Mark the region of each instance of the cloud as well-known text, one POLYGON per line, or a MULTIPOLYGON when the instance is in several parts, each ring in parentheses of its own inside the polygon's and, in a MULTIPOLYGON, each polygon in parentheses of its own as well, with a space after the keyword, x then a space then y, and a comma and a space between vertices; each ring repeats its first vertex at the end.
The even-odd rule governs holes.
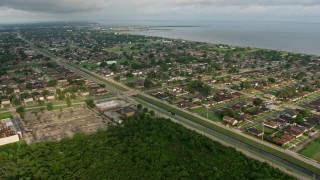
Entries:
POLYGON ((224 6, 272 6, 313 6, 320 5, 320 1, 318 0, 180 0, 172 1, 164 0, 169 3, 172 2, 173 4, 180 5, 203 5, 224 6))
POLYGON ((283 16, 320 17, 320 0, 0 0, 0 23, 6 21, 28 21, 28 18, 33 21, 57 20, 92 20, 108 18, 110 19, 114 18, 133 19, 137 17, 141 17, 147 19, 158 18, 169 19, 173 19, 193 17, 218 17, 244 17, 273 17, 278 16, 280 19, 283 16))
POLYGON ((175 8, 181 6, 211 6, 216 7, 223 6, 221 7, 236 6, 316 6, 320 5, 320 0, 132 0, 67 0, 0 0, 0 7, 33 12, 60 13, 93 12, 91 11, 108 10, 114 11, 113 7, 115 7, 119 10, 134 9, 140 10, 144 8, 148 8, 152 7, 157 8, 175 8))
POLYGON ((104 0, 0 0, 0 7, 11 9, 21 10, 25 11, 34 12, 43 12, 56 14, 63 13, 87 12, 95 11, 104 9, 108 6, 108 2, 104 0))

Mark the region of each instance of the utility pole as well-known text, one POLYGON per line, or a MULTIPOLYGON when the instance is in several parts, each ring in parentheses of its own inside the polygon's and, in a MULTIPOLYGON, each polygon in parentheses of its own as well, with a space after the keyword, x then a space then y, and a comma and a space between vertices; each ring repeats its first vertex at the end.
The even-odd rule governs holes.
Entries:
POLYGON ((262 128, 263 132, 262 137, 262 142, 264 139, 264 122, 262 122, 262 128))

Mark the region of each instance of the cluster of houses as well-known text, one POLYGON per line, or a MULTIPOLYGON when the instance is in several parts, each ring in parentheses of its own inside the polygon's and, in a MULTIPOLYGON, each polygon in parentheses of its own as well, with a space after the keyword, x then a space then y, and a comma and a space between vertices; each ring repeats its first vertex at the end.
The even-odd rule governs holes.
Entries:
POLYGON ((95 95, 103 95, 108 93, 105 89, 96 83, 85 80, 80 76, 74 72, 57 64, 53 64, 53 67, 49 67, 47 66, 43 67, 33 66, 26 68, 17 68, 8 72, 7 74, 0 76, 0 81, 3 83, 0 87, 0 98, 1 106, 17 105, 40 101, 49 101, 57 99, 56 90, 57 89, 63 90, 68 88, 71 89, 75 89, 77 92, 73 95, 86 96, 90 94, 95 95), (82 85, 74 82, 79 82, 83 81, 82 85))
POLYGON ((224 89, 216 89, 212 90, 216 93, 212 93, 208 95, 199 92, 194 90, 187 90, 185 89, 181 86, 172 86, 174 87, 169 87, 164 90, 160 90, 152 92, 150 94, 160 99, 172 102, 182 108, 194 109, 202 106, 209 107, 218 104, 228 102, 232 100, 243 96, 244 95, 238 92, 235 92, 224 89))
POLYGON ((230 108, 234 113, 235 111, 235 114, 229 115, 224 116, 223 119, 222 119, 225 124, 229 124, 230 125, 235 126, 244 121, 252 118, 260 114, 269 110, 264 102, 262 105, 258 106, 253 105, 253 103, 255 99, 253 98, 249 98, 239 102, 238 102, 222 109, 222 110, 219 111, 223 114, 224 111, 228 111, 230 108))
POLYGON ((305 106, 309 107, 311 109, 316 110, 314 111, 320 112, 320 98, 316 99, 310 102, 305 106))
MULTIPOLYGON (((272 142, 281 146, 287 145, 287 144, 304 135, 304 133, 311 132, 314 127, 319 124, 320 124, 320 116, 318 115, 310 115, 309 117, 305 117, 302 123, 297 124, 295 121, 297 114, 301 111, 299 110, 295 110, 281 114, 277 119, 267 121, 263 123, 263 126, 270 128, 274 130, 272 134, 268 134, 268 136, 270 136, 272 142)), ((261 136, 264 132, 260 129, 257 129, 253 127, 246 128, 248 132, 257 136, 261 136)))
POLYGON ((89 92, 86 93, 87 96, 90 92, 90 94, 99 96, 107 94, 108 92, 105 88, 98 84, 94 82, 90 81, 89 82, 88 80, 87 85, 89 92))
POLYGON ((37 72, 32 68, 25 68, 23 69, 9 71, 7 74, 1 76, 0 79, 2 81, 2 85, 0 88, 1 96, 0 100, 2 106, 5 106, 13 104, 25 103, 32 102, 38 100, 54 100, 54 94, 49 92, 54 90, 51 86, 50 88, 47 81, 46 81, 41 73, 37 72), (48 91, 48 93, 43 94, 42 91, 48 91), (16 100, 16 102, 12 101, 16 100))
MULTIPOLYGON (((118 65, 117 70, 106 67, 101 67, 97 66, 90 69, 98 73, 109 77, 118 76, 125 79, 126 74, 130 72, 143 81, 147 76, 149 72, 157 72, 161 71, 180 72, 171 74, 166 78, 161 79, 160 76, 152 79, 158 84, 167 83, 185 79, 186 74, 196 77, 200 76, 202 77, 210 75, 206 70, 215 71, 213 66, 205 60, 214 58, 214 62, 221 65, 218 71, 225 72, 230 68, 225 61, 226 50, 236 49, 228 46, 216 45, 209 45, 205 43, 197 43, 178 40, 170 40, 162 38, 146 37, 140 37, 118 34, 114 34, 114 32, 110 32, 110 36, 105 35, 109 32, 104 31, 95 31, 95 36, 91 36, 90 29, 79 29, 71 33, 64 27, 53 30, 48 30, 44 29, 42 33, 43 37, 38 37, 36 32, 31 31, 23 32, 31 39, 35 39, 39 46, 46 47, 49 43, 49 49, 57 55, 78 63, 87 62, 99 64, 102 62, 110 62, 119 59, 137 62, 118 65), (161 70, 160 64, 140 68, 134 67, 133 64, 141 64, 144 66, 154 60, 158 62, 164 62, 168 66, 168 70, 161 70), (180 62, 178 56, 173 55, 172 52, 186 56, 191 57, 191 63, 186 63, 180 62), (175 51, 166 51, 166 49, 171 49, 175 51), (119 36, 116 41, 114 36, 119 36), (121 36, 127 36, 122 39, 121 36), (153 42, 147 44, 144 42, 153 42), (71 47, 70 44, 76 45, 71 47), (182 76, 179 74, 185 74, 182 76)), ((272 62, 262 59, 254 59, 250 56, 240 58, 236 56, 232 56, 232 67, 243 68, 251 67, 252 65, 259 66, 271 65, 272 62)), ((254 70, 251 72, 246 72, 243 76, 255 75, 259 76, 262 75, 264 76, 271 72, 264 70, 254 70)), ((135 82, 133 87, 142 88, 141 83, 135 82)))

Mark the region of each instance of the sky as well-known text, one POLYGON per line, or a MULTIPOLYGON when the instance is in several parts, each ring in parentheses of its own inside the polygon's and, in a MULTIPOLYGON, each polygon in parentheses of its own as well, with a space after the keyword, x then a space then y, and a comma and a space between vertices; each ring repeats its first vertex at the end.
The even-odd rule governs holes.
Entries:
POLYGON ((0 24, 13 23, 20 23, 52 21, 70 21, 74 20, 79 21, 92 21, 99 22, 118 21, 159 20, 196 21, 201 20, 205 21, 216 20, 258 20, 285 21, 320 22, 320 0, 0 0, 0 24))

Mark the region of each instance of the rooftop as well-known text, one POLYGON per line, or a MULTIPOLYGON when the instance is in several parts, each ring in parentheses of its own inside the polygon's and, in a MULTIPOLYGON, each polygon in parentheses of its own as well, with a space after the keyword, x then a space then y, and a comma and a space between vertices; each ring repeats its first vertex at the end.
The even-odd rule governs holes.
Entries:
POLYGON ((109 101, 96 104, 96 107, 101 110, 105 110, 112 109, 118 107, 122 106, 121 105, 120 103, 114 100, 110 101, 109 101))

